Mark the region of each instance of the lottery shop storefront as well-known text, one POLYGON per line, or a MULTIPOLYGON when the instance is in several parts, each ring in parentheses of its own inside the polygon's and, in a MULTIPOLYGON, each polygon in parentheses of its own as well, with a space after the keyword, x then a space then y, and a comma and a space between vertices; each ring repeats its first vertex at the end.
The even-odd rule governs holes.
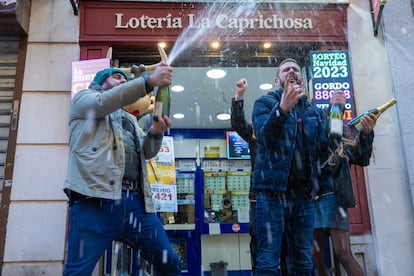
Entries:
MULTIPOLYGON (((197 69, 220 67, 254 70, 259 68, 269 70, 273 75, 279 62, 286 57, 293 57, 301 63, 303 74, 308 84, 309 96, 321 107, 327 106, 332 90, 341 89, 348 94, 344 120, 350 120, 354 115, 354 99, 347 38, 347 4, 262 3, 216 2, 197 3, 116 1, 91 1, 83 0, 79 9, 80 26, 80 61, 109 57, 114 67, 129 67, 135 64, 153 64, 159 62, 158 43, 165 43, 166 52, 174 58, 172 64, 176 70, 184 70, 189 75, 197 69), (217 52, 211 48, 212 42, 219 42, 222 50, 217 52), (181 45, 185 50, 175 54, 174 49, 181 45), (266 49, 264 43, 269 43, 266 49)), ((175 146, 176 187, 178 211, 160 215, 176 249, 182 259, 183 274, 194 275, 202 268, 205 273, 213 273, 218 264, 224 264, 229 275, 250 275, 250 264, 248 222, 245 215, 248 204, 247 194, 249 182, 249 159, 233 160, 225 153, 226 135, 230 127, 223 129, 177 128, 172 127, 170 134, 177 145, 186 143, 186 147, 175 146), (202 148, 198 153, 187 148, 202 148), (243 187, 238 184, 247 181, 243 187), (211 153, 216 147, 217 154, 211 153), (196 147, 187 146, 194 143, 196 147)), ((370 232, 370 228, 363 169, 358 167, 352 167, 357 197, 357 208, 350 210, 352 234, 370 232)), ((199 81, 200 90, 204 84, 199 81)))

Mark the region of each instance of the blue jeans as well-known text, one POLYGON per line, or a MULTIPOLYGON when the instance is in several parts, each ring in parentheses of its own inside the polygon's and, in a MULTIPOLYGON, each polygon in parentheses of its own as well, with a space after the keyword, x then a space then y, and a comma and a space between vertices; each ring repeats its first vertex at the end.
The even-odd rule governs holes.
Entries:
POLYGON ((288 251, 287 263, 289 275, 312 275, 313 266, 311 253, 313 237, 314 215, 314 202, 310 197, 302 194, 274 193, 258 192, 256 200, 256 227, 258 246, 258 255, 256 265, 256 276, 269 275, 278 275, 281 251, 282 237, 284 230, 286 235, 288 251))
POLYGON ((92 198, 79 200, 72 204, 70 208, 70 220, 68 242, 68 253, 66 266, 63 275, 67 276, 80 275, 90 276, 98 260, 102 256, 106 249, 110 248, 114 239, 127 244, 139 251, 139 254, 152 264, 159 275, 180 275, 179 259, 172 248, 167 235, 159 219, 155 213, 146 213, 142 196, 136 193, 123 192, 122 200, 96 199, 92 198))

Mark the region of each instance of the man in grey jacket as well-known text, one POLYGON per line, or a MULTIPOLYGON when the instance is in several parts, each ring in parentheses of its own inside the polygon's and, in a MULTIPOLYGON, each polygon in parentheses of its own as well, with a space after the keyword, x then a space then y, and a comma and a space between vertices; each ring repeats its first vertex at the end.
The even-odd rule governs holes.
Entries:
POLYGON ((68 242, 68 253, 64 275, 91 275, 95 265, 106 249, 110 247, 114 240, 123 242, 138 250, 140 255, 152 264, 159 275, 180 275, 179 259, 172 248, 162 224, 156 215, 146 169, 146 161, 156 155, 160 148, 164 132, 172 125, 167 115, 154 121, 150 129, 145 131, 140 128, 135 117, 122 108, 145 96, 153 90, 153 86, 162 86, 171 84, 172 76, 172 67, 161 62, 151 75, 145 75, 129 81, 126 74, 118 68, 108 68, 98 72, 87 90, 80 91, 73 98, 70 110, 69 131, 69 157, 67 175, 63 189, 69 198, 70 220, 68 242))

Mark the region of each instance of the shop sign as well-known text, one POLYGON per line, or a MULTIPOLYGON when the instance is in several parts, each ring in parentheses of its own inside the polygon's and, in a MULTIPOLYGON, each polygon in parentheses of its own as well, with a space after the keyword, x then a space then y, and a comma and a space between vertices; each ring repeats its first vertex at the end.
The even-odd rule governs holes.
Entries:
POLYGON ((171 3, 161 3, 156 5, 145 3, 128 3, 96 2, 92 1, 81 4, 80 37, 80 42, 93 41, 155 41, 164 40, 168 41, 175 40, 185 31, 188 36, 198 35, 200 40, 209 40, 214 39, 238 41, 260 41, 264 36, 271 41, 293 41, 312 42, 331 41, 346 42, 346 5, 303 5, 256 4, 250 9, 243 9, 238 5, 233 5, 226 3, 199 3, 195 4, 171 3))
POLYGON ((284 18, 274 14, 267 17, 261 15, 251 18, 235 18, 225 14, 220 14, 216 15, 212 18, 205 17, 197 18, 195 14, 187 14, 184 18, 180 17, 173 17, 171 13, 166 14, 164 17, 152 17, 145 14, 130 17, 125 16, 124 13, 116 13, 116 22, 115 29, 124 29, 128 28, 133 29, 183 29, 186 24, 187 28, 193 29, 214 28, 231 30, 232 29, 236 29, 239 33, 243 33, 247 29, 257 30, 264 29, 313 29, 312 18, 296 18, 288 17, 284 18))

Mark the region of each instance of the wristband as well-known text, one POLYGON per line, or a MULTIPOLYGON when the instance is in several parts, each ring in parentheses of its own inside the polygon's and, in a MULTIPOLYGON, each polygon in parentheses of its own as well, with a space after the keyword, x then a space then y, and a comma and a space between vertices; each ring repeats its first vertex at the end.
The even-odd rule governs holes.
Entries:
POLYGON ((145 84, 146 92, 148 93, 152 91, 153 91, 153 86, 152 86, 150 78, 146 75, 143 75, 143 77, 145 84))

